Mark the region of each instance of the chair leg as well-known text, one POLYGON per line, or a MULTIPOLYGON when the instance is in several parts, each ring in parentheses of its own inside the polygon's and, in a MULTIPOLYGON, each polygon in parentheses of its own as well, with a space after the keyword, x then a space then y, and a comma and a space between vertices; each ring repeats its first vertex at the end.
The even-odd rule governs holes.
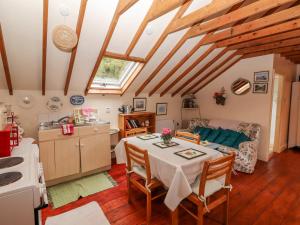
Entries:
POLYGON ((178 217, 179 206, 173 211, 171 211, 171 224, 174 225, 178 225, 179 224, 178 217))
POLYGON ((127 175, 127 180, 128 194, 128 203, 131 204, 131 191, 132 193, 131 189, 130 174, 127 175))
POLYGON ((151 210, 152 212, 151 206, 152 202, 150 201, 152 201, 151 194, 150 192, 147 192, 147 214, 146 212, 147 216, 147 225, 151 224, 150 223, 151 217, 151 210))
POLYGON ((203 206, 201 205, 202 206, 198 206, 198 220, 197 225, 203 225, 204 221, 203 214, 203 206))
POLYGON ((223 208, 224 206, 224 213, 223 211, 224 216, 223 214, 224 220, 224 225, 228 225, 229 223, 228 224, 229 210, 229 197, 227 197, 226 203, 225 201, 223 208))

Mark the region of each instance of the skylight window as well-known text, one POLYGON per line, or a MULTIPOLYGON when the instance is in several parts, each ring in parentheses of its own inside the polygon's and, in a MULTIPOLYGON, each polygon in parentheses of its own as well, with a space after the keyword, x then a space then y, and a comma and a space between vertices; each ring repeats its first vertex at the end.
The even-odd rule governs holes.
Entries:
POLYGON ((93 82, 91 88, 100 89, 120 89, 126 84, 129 79, 135 72, 139 67, 140 69, 140 63, 134 61, 130 61, 126 60, 113 58, 105 56, 102 60, 95 77, 93 82))

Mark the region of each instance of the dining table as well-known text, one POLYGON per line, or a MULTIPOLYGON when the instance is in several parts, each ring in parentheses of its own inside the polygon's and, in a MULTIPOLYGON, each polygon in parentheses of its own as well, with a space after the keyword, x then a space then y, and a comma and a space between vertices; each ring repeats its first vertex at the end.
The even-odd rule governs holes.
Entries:
POLYGON ((129 137, 121 139, 119 143, 116 145, 115 150, 116 160, 117 164, 122 164, 127 162, 124 143, 125 141, 140 148, 148 151, 151 175, 155 178, 162 182, 167 189, 167 193, 163 203, 172 211, 176 210, 181 201, 192 193, 192 189, 191 185, 201 173, 205 161, 218 158, 224 156, 221 152, 207 147, 184 140, 173 137, 172 142, 174 146, 163 148, 158 144, 162 142, 159 134, 154 134, 153 138, 146 140, 142 139, 138 136, 129 137), (177 153, 188 149, 192 149, 201 152, 200 156, 190 159, 181 156, 177 153))

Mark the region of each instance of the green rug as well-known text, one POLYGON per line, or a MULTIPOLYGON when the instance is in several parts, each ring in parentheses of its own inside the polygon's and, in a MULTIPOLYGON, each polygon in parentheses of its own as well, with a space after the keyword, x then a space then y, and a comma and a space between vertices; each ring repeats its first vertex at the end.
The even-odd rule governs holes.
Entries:
POLYGON ((85 197, 92 194, 111 188, 118 184, 113 179, 106 171, 102 173, 93 175, 81 178, 80 179, 63 183, 47 188, 50 201, 54 209, 75 201, 81 197, 85 197))

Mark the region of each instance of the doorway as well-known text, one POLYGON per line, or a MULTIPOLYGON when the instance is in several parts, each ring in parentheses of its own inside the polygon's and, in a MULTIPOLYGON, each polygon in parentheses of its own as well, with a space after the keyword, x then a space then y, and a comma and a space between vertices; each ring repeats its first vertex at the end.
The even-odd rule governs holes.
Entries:
POLYGON ((271 118, 270 139, 269 152, 271 154, 274 152, 280 152, 280 134, 281 114, 282 95, 283 83, 283 76, 279 74, 275 74, 274 80, 273 83, 272 107, 271 118))

